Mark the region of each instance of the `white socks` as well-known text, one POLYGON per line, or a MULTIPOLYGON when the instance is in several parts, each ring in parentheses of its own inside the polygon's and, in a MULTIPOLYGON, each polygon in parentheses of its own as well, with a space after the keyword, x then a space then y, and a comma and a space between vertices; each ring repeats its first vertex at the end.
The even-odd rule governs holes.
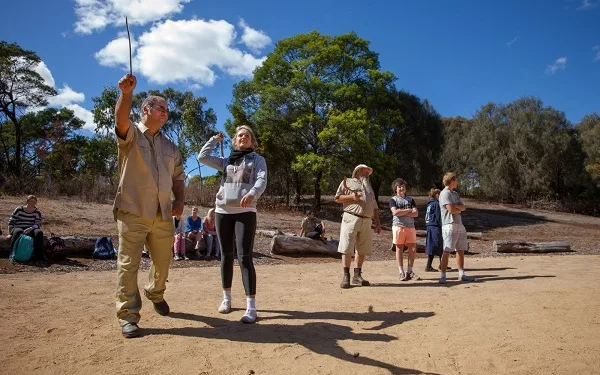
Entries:
POLYGON ((398 268, 399 268, 400 275, 404 275, 404 271, 403 266, 399 266, 398 268))
POLYGON ((218 313, 226 314, 231 312, 231 291, 225 291, 224 289, 223 294, 223 300, 218 309, 218 313))
POLYGON ((255 300, 255 298, 247 297, 247 308, 244 314, 241 319, 242 322, 248 324, 255 323, 257 316, 255 300))
POLYGON ((465 269, 460 269, 458 270, 459 278, 461 278, 465 275, 464 270, 465 269))

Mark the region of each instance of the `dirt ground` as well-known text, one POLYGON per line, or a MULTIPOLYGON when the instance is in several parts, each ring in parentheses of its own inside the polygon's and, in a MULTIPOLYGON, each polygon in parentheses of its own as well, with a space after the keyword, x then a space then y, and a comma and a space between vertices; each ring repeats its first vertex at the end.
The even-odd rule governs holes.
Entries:
MULTIPOLYGON (((365 263, 365 275, 375 285, 344 290, 339 288, 341 269, 334 263, 257 265, 259 321, 253 326, 239 323, 245 303, 239 273, 236 269, 233 288, 233 313, 221 316, 216 310, 221 298, 218 267, 180 268, 171 270, 166 295, 172 311, 168 317, 158 316, 145 298, 140 325, 144 331, 144 337, 128 340, 121 337, 114 310, 115 273, 111 271, 58 273, 28 272, 0 276, 0 335, 3 345, 0 355, 0 372, 4 374, 287 374, 597 374, 600 366, 600 306, 597 268, 589 265, 600 262, 598 255, 467 258, 467 266, 478 281, 471 283, 456 283, 456 272, 449 273, 450 284, 441 286, 433 276, 420 281, 399 282, 394 264, 388 260, 365 263)), ((147 279, 146 272, 140 272, 140 287, 147 279)), ((424 259, 417 259, 417 268, 424 267, 424 259)))

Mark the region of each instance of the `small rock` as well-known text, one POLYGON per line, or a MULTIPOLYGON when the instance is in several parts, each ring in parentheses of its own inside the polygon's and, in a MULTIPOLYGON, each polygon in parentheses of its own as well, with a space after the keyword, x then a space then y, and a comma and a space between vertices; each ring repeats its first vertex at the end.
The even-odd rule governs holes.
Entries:
POLYGON ((374 306, 370 305, 368 307, 368 312, 371 313, 373 312, 373 307, 374 306))
POLYGON ((353 354, 353 358, 354 356, 355 358, 359 356, 361 354, 358 352, 354 352, 353 354))
POLYGON ((251 375, 255 374, 254 369, 253 371, 252 369, 248 371, 248 374, 251 375))

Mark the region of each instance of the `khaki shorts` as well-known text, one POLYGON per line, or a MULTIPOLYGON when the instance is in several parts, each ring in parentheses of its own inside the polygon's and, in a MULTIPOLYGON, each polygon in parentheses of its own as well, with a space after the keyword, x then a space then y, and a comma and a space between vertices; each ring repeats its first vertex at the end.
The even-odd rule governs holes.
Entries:
POLYGON ((340 234, 340 240, 338 248, 338 253, 350 255, 356 252, 361 255, 370 255, 372 252, 372 230, 371 226, 372 220, 371 218, 362 218, 348 213, 344 213, 342 219, 340 234))
POLYGON ((416 244, 417 240, 416 233, 416 228, 411 228, 399 226, 393 226, 393 243, 397 245, 412 244, 416 244))
POLYGON ((468 249, 467 233, 465 227, 461 224, 447 224, 442 226, 442 233, 444 248, 444 252, 467 251, 468 249))

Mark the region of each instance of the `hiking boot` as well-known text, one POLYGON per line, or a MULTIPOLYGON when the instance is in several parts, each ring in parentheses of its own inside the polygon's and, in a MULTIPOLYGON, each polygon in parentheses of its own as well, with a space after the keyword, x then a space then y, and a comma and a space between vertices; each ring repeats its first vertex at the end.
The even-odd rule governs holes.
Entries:
POLYGON ((139 328, 137 324, 135 323, 127 323, 121 327, 123 337, 128 338, 132 338, 140 336, 141 333, 139 328))
POLYGON ((159 302, 153 302, 154 309, 158 314, 162 316, 166 316, 169 314, 170 310, 169 306, 165 300, 163 300, 159 302))
POLYGON ((341 288, 345 289, 350 288, 350 277, 349 273, 344 273, 343 279, 340 285, 341 288))
POLYGON ((352 284, 358 285, 361 286, 369 286, 370 284, 368 280, 363 279, 361 271, 361 268, 354 268, 354 275, 352 279, 352 284))

